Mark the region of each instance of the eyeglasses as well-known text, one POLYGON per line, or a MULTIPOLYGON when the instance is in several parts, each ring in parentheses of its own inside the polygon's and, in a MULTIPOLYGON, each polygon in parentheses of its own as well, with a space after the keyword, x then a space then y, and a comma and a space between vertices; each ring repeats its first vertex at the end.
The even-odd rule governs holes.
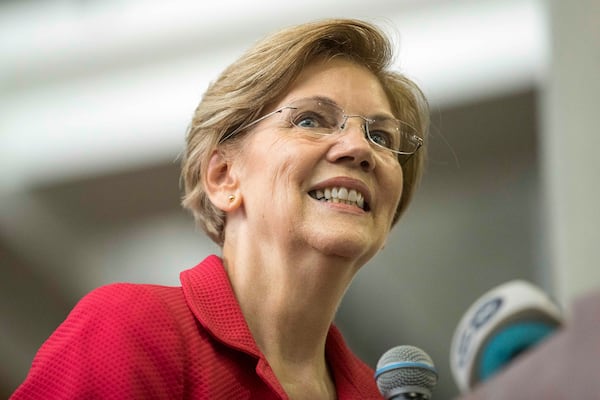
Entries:
POLYGON ((288 115, 289 122, 294 126, 308 132, 320 135, 330 135, 345 129, 348 118, 359 118, 363 120, 363 130, 366 136, 376 149, 388 151, 397 155, 400 163, 404 164, 423 144, 423 139, 417 135, 416 129, 404 122, 388 116, 374 117, 370 118, 359 115, 347 115, 340 107, 328 100, 317 98, 307 98, 297 100, 236 129, 223 137, 218 143, 222 143, 244 130, 275 114, 289 110, 288 115))

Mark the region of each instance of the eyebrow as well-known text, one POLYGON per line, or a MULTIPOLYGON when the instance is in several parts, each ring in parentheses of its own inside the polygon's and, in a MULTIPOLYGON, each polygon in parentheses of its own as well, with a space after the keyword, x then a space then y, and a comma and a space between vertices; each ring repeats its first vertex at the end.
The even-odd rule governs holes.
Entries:
MULTIPOLYGON (((335 106, 342 110, 346 115, 346 112, 344 108, 334 100, 329 97, 325 96, 318 95, 315 96, 304 98, 293 100, 296 101, 306 99, 316 100, 322 102, 335 106)), ((365 115, 364 117, 375 120, 387 119, 391 119, 398 120, 393 114, 381 113, 377 113, 379 114, 365 115)), ((358 115, 356 114, 347 114, 350 115, 358 115)))
POLYGON ((343 107, 342 107, 334 100, 326 96, 322 96, 318 95, 319 96, 314 96, 306 98, 305 99, 315 100, 333 105, 343 110, 343 107))

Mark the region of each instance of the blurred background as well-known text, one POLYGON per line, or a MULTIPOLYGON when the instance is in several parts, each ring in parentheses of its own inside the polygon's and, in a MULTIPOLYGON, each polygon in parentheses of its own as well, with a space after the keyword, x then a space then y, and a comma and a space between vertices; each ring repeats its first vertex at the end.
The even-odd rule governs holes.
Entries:
POLYGON ((193 219, 179 207, 178 159, 189 119, 204 90, 218 73, 258 39, 281 27, 323 17, 358 17, 378 24, 393 37, 397 46, 397 68, 415 80, 430 99, 432 120, 430 160, 422 186, 407 213, 394 230, 386 249, 359 273, 338 313, 337 322, 354 351, 373 367, 384 350, 403 343, 422 347, 432 356, 441 373, 434 398, 448 399, 457 393, 448 365, 449 344, 457 322, 470 304, 485 291, 512 278, 528 279, 545 289, 562 304, 600 283, 596 266, 598 214, 598 131, 594 123, 598 107, 600 56, 599 3, 589 0, 578 2, 531 0, 346 0, 297 2, 224 0, 218 2, 127 0, 0 1, 0 398, 6 398, 25 377, 35 352, 81 297, 97 286, 118 281, 179 285, 178 275, 218 249, 194 227, 193 219))

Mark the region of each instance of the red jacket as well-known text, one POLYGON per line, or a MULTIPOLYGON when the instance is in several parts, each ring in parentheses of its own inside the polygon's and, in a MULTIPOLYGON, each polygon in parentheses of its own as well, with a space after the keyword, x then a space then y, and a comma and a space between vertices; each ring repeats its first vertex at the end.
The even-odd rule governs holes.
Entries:
MULTIPOLYGON (((66 319, 42 346, 33 361, 31 369, 26 379, 13 395, 12 399, 259 399, 288 399, 266 360, 257 347, 239 307, 220 259, 210 255, 196 267, 181 273, 181 287, 133 284, 113 284, 96 289, 81 300, 66 319)), ((361 361, 347 348, 339 331, 331 326, 326 345, 326 357, 332 369, 339 399, 381 399, 373 377, 373 370, 361 361)))

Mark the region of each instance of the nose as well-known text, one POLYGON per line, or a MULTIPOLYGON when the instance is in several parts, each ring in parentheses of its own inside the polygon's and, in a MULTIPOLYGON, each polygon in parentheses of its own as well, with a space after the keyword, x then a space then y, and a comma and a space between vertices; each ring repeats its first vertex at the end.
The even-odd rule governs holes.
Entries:
POLYGON ((329 160, 333 162, 347 162, 360 167, 366 171, 372 170, 376 166, 376 161, 373 149, 366 135, 363 118, 359 116, 346 116, 344 122, 340 125, 340 129, 332 146, 329 150, 328 155, 329 160))

